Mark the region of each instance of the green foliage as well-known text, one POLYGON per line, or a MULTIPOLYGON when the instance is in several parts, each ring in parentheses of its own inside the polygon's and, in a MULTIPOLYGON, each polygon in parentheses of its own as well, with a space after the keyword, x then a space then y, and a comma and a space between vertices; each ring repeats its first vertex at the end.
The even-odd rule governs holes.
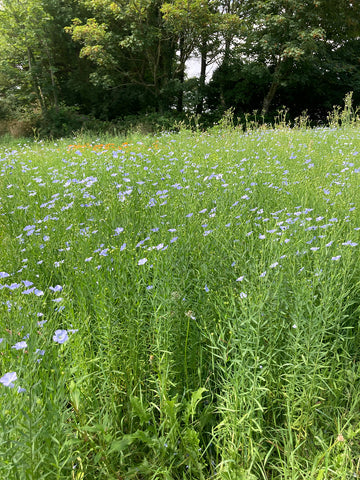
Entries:
POLYGON ((56 138, 64 136, 71 136, 74 132, 78 131, 83 127, 87 120, 86 116, 79 115, 77 107, 68 107, 64 105, 61 105, 47 109, 45 113, 38 118, 35 123, 35 128, 36 134, 42 138, 56 138))
POLYGON ((82 480, 86 478, 150 480, 327 479, 338 480, 359 475, 359 308, 360 269, 358 264, 360 141, 357 116, 349 93, 338 116, 340 127, 307 129, 304 115, 292 131, 285 110, 279 111, 275 129, 249 122, 247 131, 237 127, 233 109, 228 110, 219 125, 207 132, 191 131, 179 122, 179 134, 112 136, 83 134, 55 142, 19 141, 1 145, 2 170, 0 232, 1 261, 0 272, 0 379, 8 372, 17 372, 14 388, 0 383, 0 478, 42 480, 47 478, 82 480), (57 329, 67 330, 68 338, 63 344, 55 342, 57 329))
MULTIPOLYGON (((172 63, 175 53, 173 41, 165 32, 162 22, 159 5, 157 1, 150 2, 146 4, 139 2, 124 4, 113 2, 93 2, 79 1, 78 3, 87 7, 93 15, 84 22, 77 18, 73 19, 72 25, 65 28, 74 41, 81 44, 80 56, 88 59, 96 65, 95 79, 111 89, 127 86, 138 87, 138 96, 141 90, 148 92, 146 105, 150 104, 153 96, 153 106, 158 109, 168 108, 167 97, 164 90, 172 77, 172 63)), ((127 109, 127 113, 137 113, 138 110, 132 110, 127 109)))
POLYGON ((126 117, 156 114, 163 118, 173 115, 174 110, 199 118, 202 125, 209 126, 218 121, 226 110, 233 107, 235 116, 243 119, 254 111, 259 112, 267 123, 273 120, 276 111, 284 105, 289 109, 289 115, 293 120, 306 110, 312 122, 326 122, 327 111, 340 104, 346 93, 352 91, 355 109, 360 100, 359 47, 360 15, 358 2, 339 1, 295 0, 268 1, 258 0, 235 1, 201 0, 148 1, 98 0, 3 0, 0 9, 0 121, 24 126, 12 129, 17 133, 29 131, 28 125, 45 135, 70 135, 72 131, 84 126, 81 118, 95 121, 120 123, 126 117), (195 79, 186 79, 187 61, 194 55, 200 57, 200 77, 195 79), (219 66, 211 82, 207 82, 208 68, 216 62, 219 66), (33 122, 41 117, 41 125, 33 122))
POLYGON ((108 455, 117 454, 120 458, 120 463, 123 469, 127 471, 128 478, 136 478, 140 475, 145 475, 149 478, 182 478, 185 474, 194 479, 204 479, 202 458, 203 454, 200 445, 200 437, 203 429, 208 428, 207 419, 210 413, 205 411, 198 413, 198 407, 206 390, 204 387, 193 392, 188 401, 184 399, 180 402, 177 397, 167 398, 166 392, 160 391, 159 405, 146 405, 140 397, 130 397, 132 419, 139 421, 140 428, 133 433, 125 435, 119 440, 115 440, 111 443, 108 455), (136 457, 141 458, 141 462, 135 466, 131 466, 131 457, 136 457), (132 453, 130 458, 127 453, 131 446, 132 453))

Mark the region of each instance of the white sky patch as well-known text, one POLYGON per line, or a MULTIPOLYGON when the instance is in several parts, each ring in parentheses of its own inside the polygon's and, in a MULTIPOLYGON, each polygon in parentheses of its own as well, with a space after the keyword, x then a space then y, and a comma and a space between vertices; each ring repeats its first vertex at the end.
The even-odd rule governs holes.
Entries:
MULTIPOLYGON (((188 78, 199 77, 200 75, 201 63, 201 61, 200 57, 191 57, 186 63, 186 73, 188 78)), ((206 73, 206 80, 208 83, 211 79, 213 73, 216 69, 218 66, 216 62, 215 62, 210 65, 207 66, 206 73)))

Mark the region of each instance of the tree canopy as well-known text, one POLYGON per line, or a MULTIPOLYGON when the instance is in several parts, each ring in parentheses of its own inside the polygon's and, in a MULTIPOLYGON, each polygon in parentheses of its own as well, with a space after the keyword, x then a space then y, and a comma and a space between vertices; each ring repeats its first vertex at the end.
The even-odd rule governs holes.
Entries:
POLYGON ((360 2, 342 0, 86 0, 2 0, 0 8, 0 116, 4 119, 22 115, 31 115, 49 119, 68 114, 110 121, 125 116, 157 112, 161 114, 188 112, 214 118, 230 107, 239 115, 256 110, 266 117, 285 104, 294 115, 306 109, 315 120, 322 120, 328 109, 352 90, 355 102, 360 102, 360 2), (186 62, 193 56, 199 57, 200 75, 196 80, 186 77, 186 62), (215 61, 217 68, 210 82, 206 83, 207 67, 215 61))

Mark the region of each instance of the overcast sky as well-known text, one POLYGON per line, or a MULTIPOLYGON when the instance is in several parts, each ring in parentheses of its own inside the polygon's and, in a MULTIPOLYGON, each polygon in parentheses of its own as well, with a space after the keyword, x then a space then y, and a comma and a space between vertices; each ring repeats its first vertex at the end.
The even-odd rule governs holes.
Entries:
MULTIPOLYGON (((199 77, 200 73, 200 58, 198 57, 191 57, 186 63, 186 71, 188 78, 197 77, 199 77)), ((213 62, 213 64, 207 67, 207 70, 206 81, 210 81, 213 71, 217 68, 217 64, 213 62)))

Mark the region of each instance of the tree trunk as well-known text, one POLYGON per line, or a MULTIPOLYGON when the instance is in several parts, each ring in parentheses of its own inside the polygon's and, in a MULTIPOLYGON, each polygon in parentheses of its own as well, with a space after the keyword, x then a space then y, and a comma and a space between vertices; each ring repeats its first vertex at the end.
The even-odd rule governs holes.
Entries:
POLYGON ((178 78, 180 82, 180 89, 178 93, 177 100, 177 112, 182 113, 183 111, 183 86, 185 78, 185 54, 184 50, 185 40, 183 34, 181 34, 179 42, 180 58, 180 68, 178 76, 178 78))
POLYGON ((279 82, 274 79, 267 94, 266 95, 263 101, 262 111, 262 115, 265 116, 268 112, 271 104, 276 92, 279 85, 279 82))
POLYGON ((202 114, 203 110, 203 104, 205 84, 206 78, 207 56, 207 45, 205 37, 202 41, 201 56, 201 68, 199 80, 199 98, 198 103, 196 109, 196 113, 200 115, 202 114))
POLYGON ((268 112, 276 92, 280 84, 280 75, 281 63, 278 63, 275 69, 273 76, 273 79, 270 88, 263 101, 262 111, 262 115, 265 116, 268 112))
POLYGON ((34 67, 33 63, 35 62, 34 56, 30 47, 27 47, 28 60, 28 64, 29 70, 31 76, 34 89, 39 102, 42 113, 44 113, 46 110, 45 100, 42 91, 40 84, 40 83, 36 74, 33 67, 34 67))
MULTIPOLYGON (((229 35, 228 34, 225 38, 224 56, 223 58, 222 65, 222 69, 225 69, 226 73, 228 71, 229 65, 230 55, 231 39, 229 35)), ((220 87, 220 102, 222 110, 224 111, 226 110, 225 93, 225 88, 223 80, 223 75, 221 80, 220 87)))

